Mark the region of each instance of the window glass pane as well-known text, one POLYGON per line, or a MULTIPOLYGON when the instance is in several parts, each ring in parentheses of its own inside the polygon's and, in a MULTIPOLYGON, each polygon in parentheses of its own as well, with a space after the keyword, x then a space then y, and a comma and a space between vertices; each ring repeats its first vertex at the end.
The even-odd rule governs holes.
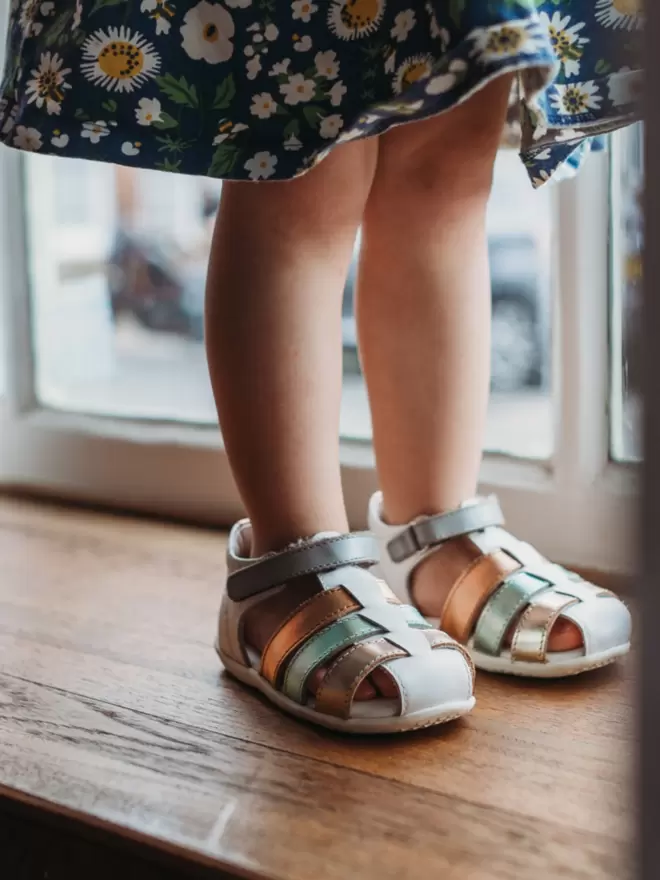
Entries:
POLYGON ((611 330, 612 348, 611 451, 613 459, 621 461, 636 461, 641 459, 641 365, 639 335, 642 306, 643 188, 643 125, 639 124, 613 138, 612 183, 612 295, 611 330))
MULTIPOLYGON (((205 365, 202 341, 204 280, 213 220, 222 185, 215 181, 30 156, 28 207, 39 398, 47 405, 68 410, 132 417, 215 423, 215 412, 205 365)), ((546 457, 551 451, 550 376, 550 281, 551 197, 548 191, 533 192, 517 155, 504 151, 498 159, 495 185, 488 218, 490 257, 493 281, 493 387, 487 448, 530 457, 546 457)), ((355 263, 346 285, 343 325, 345 374, 342 435, 369 441, 371 430, 365 389, 358 365, 353 310, 355 263)))

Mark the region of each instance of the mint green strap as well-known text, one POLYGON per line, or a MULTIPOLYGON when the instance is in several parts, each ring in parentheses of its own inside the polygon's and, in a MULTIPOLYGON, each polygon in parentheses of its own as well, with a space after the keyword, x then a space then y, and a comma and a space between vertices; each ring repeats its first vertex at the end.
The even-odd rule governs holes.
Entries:
POLYGON ((484 607, 475 627, 473 647, 477 651, 492 656, 499 656, 505 634, 511 623, 535 594, 550 587, 551 583, 545 579, 525 571, 519 571, 509 576, 491 596, 484 607))
POLYGON ((370 636, 382 634, 382 628, 360 617, 358 613, 354 612, 335 622, 305 642, 290 661, 283 681, 282 690, 287 697, 299 703, 304 703, 306 683, 311 673, 335 653, 370 636))
MULTIPOLYGON (((354 612, 333 623, 306 641, 290 661, 283 681, 282 690, 285 695, 299 703, 303 703, 305 699, 305 689, 307 681, 312 672, 341 650, 371 636, 378 635, 386 635, 381 627, 361 617, 359 612, 354 612)), ((409 626, 416 629, 428 629, 432 628, 414 607, 407 605, 400 605, 400 610, 409 626)))

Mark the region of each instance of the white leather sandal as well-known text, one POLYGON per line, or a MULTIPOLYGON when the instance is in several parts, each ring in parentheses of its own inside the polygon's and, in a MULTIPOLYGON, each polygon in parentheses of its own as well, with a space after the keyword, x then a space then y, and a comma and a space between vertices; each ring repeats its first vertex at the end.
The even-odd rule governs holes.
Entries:
POLYGON ((570 676, 610 663, 630 649, 631 619, 628 609, 615 595, 546 560, 532 546, 517 539, 502 528, 503 517, 496 498, 476 499, 453 511, 440 515, 420 518, 405 526, 388 526, 382 519, 382 493, 376 493, 369 504, 369 524, 381 547, 381 561, 375 570, 402 601, 413 603, 410 587, 415 568, 431 554, 440 554, 445 561, 451 586, 439 620, 428 619, 466 646, 477 668, 492 672, 543 678, 570 676), (550 652, 546 649, 551 631, 559 617, 571 621, 582 634, 583 646, 576 650, 550 652), (505 646, 505 633, 516 623, 510 648, 505 646))
POLYGON ((227 589, 221 604, 217 650, 226 670, 245 684, 257 689, 281 709, 297 717, 336 730, 355 733, 391 733, 443 723, 469 712, 474 706, 473 686, 474 668, 466 650, 447 635, 432 628, 413 607, 401 604, 385 584, 369 571, 378 558, 377 541, 366 533, 317 537, 256 559, 250 558, 251 526, 245 519, 234 526, 229 537, 227 589), (281 622, 261 654, 245 643, 244 630, 246 615, 275 595, 292 588, 300 597, 300 604, 281 622), (388 673, 398 692, 398 699, 353 700, 359 686, 376 668, 388 673), (326 672, 314 696, 308 688, 310 677, 321 667, 326 672))

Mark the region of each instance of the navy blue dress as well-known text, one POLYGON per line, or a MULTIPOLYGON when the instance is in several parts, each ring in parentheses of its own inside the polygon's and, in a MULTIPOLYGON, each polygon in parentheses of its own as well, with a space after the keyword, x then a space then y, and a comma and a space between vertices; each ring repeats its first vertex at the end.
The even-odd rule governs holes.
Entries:
POLYGON ((638 118, 641 73, 637 67, 642 19, 640 0, 288 0, 13 0, 5 69, 0 92, 0 141, 19 149, 213 177, 259 181, 293 178, 317 164, 339 143, 383 133, 392 126, 445 112, 506 71, 517 73, 505 138, 517 141, 534 186, 576 167, 603 135, 638 118))

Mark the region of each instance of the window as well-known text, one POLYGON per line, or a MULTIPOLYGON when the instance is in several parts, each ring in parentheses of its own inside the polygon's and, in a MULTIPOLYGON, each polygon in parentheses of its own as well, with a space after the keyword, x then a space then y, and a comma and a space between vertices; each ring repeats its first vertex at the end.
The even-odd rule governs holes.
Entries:
POLYGON ((612 380, 611 403, 612 429, 612 457, 618 461, 638 461, 641 457, 641 386, 640 321, 642 305, 642 273, 643 219, 642 210, 644 157, 643 152, 644 125, 640 124, 613 137, 611 266, 612 280, 612 380))
MULTIPOLYGON (((141 172, 89 163, 34 157, 26 161, 27 232, 37 397, 46 406, 68 412, 162 420, 214 426, 217 421, 202 346, 204 281, 214 215, 221 195, 221 183, 199 179, 169 178, 161 172, 141 172)), ((550 277, 551 207, 548 191, 534 193, 515 154, 502 152, 498 162, 495 191, 489 214, 489 246, 493 285, 493 391, 487 449, 543 459, 551 452, 550 361, 550 277)), ((343 340, 345 369, 341 434, 354 440, 371 441, 371 429, 366 392, 359 368, 353 307, 358 241, 344 296, 343 340)))
MULTIPOLYGON (((0 355, 0 482, 137 510, 226 524, 243 512, 219 438, 201 341, 204 275, 212 218, 222 190, 219 183, 88 163, 57 161, 0 150, 0 288, 5 346, 0 355)), ((534 193, 515 154, 500 154, 488 220, 494 318, 493 387, 481 489, 500 494, 511 529, 564 563, 623 571, 628 566, 626 524, 631 522, 635 495, 634 470, 627 462, 638 455, 634 427, 636 408, 631 349, 623 340, 635 314, 635 250, 639 216, 629 195, 639 186, 639 156, 633 135, 607 155, 594 156, 577 179, 534 193)), ((344 296, 344 395, 341 430, 347 506, 354 525, 363 524, 367 497, 375 486, 369 415, 356 352, 352 272, 344 296)))

